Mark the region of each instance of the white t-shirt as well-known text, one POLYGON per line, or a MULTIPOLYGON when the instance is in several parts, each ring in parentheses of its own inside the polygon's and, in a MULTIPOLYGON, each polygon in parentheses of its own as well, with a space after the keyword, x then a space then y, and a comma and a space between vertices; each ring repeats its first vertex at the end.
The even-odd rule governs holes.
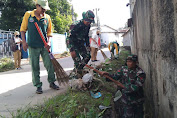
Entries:
POLYGON ((21 38, 17 37, 19 38, 14 37, 14 39, 15 43, 17 43, 19 44, 16 44, 18 46, 18 50, 20 50, 20 43, 17 42, 20 42, 21 40, 21 38))
POLYGON ((97 35, 93 35, 92 37, 97 43, 96 43, 91 39, 90 47, 98 48, 98 43, 99 36, 97 35))

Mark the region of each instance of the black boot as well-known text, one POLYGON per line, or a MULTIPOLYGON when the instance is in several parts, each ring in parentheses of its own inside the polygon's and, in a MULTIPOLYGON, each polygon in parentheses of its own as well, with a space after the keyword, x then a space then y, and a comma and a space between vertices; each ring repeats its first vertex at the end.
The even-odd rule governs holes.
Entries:
POLYGON ((53 82, 54 83, 50 83, 50 88, 57 90, 59 90, 59 86, 58 86, 53 82))
POLYGON ((37 87, 36 93, 38 94, 42 94, 43 93, 42 88, 43 87, 37 87))

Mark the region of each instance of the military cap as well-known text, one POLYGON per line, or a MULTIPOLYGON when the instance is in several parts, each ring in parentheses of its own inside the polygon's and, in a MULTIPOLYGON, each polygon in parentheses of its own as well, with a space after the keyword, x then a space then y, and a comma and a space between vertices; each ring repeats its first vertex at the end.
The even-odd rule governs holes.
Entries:
POLYGON ((83 11, 82 16, 85 21, 91 22, 94 22, 94 17, 95 17, 94 13, 90 10, 86 11, 88 12, 84 12, 83 11))
POLYGON ((129 55, 128 56, 126 59, 126 61, 129 60, 133 60, 131 61, 137 62, 138 60, 138 56, 133 54, 129 55))

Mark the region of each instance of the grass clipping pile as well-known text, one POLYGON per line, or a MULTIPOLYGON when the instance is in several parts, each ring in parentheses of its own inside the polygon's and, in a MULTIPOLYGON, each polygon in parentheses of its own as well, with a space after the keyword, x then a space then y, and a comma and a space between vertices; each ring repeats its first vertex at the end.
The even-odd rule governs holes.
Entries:
MULTIPOLYGON (((16 115, 12 115, 12 116, 17 118, 26 117, 42 117, 49 118, 53 117, 64 118, 109 118, 113 117, 114 107, 113 99, 115 94, 117 90, 117 85, 112 82, 107 82, 105 77, 100 77, 97 73, 93 72, 94 78, 90 84, 74 88, 74 89, 69 87, 68 91, 65 94, 57 96, 48 100, 42 105, 38 105, 31 107, 25 109, 27 110, 18 110, 16 115), (93 94, 94 95, 99 92, 100 94, 101 92, 101 96, 94 98, 93 94)), ((127 50, 122 49, 121 53, 118 59, 114 60, 106 60, 106 63, 103 63, 95 68, 99 69, 101 71, 106 71, 110 73, 115 73, 119 67, 120 68, 125 62, 125 59, 129 53, 127 50)))

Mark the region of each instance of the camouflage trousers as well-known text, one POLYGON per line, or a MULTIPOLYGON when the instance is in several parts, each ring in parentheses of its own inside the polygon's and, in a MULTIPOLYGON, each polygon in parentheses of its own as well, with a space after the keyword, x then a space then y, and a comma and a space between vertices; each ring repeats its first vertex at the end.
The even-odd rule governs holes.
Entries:
POLYGON ((86 50, 86 47, 82 47, 84 46, 77 48, 74 49, 74 50, 76 53, 76 57, 74 58, 72 58, 74 62, 75 68, 78 70, 84 69, 82 68, 86 65, 84 64, 87 64, 91 57, 90 52, 91 51, 86 50), (82 60, 81 58, 82 56, 82 60))
POLYGON ((123 105, 123 114, 122 118, 143 118, 144 114, 143 109, 143 104, 139 104, 135 105, 123 105))
POLYGON ((116 106, 117 117, 120 118, 143 118, 144 116, 143 104, 139 104, 129 105, 125 104, 120 101, 116 102, 118 103, 114 103, 116 104, 115 108, 116 106))

